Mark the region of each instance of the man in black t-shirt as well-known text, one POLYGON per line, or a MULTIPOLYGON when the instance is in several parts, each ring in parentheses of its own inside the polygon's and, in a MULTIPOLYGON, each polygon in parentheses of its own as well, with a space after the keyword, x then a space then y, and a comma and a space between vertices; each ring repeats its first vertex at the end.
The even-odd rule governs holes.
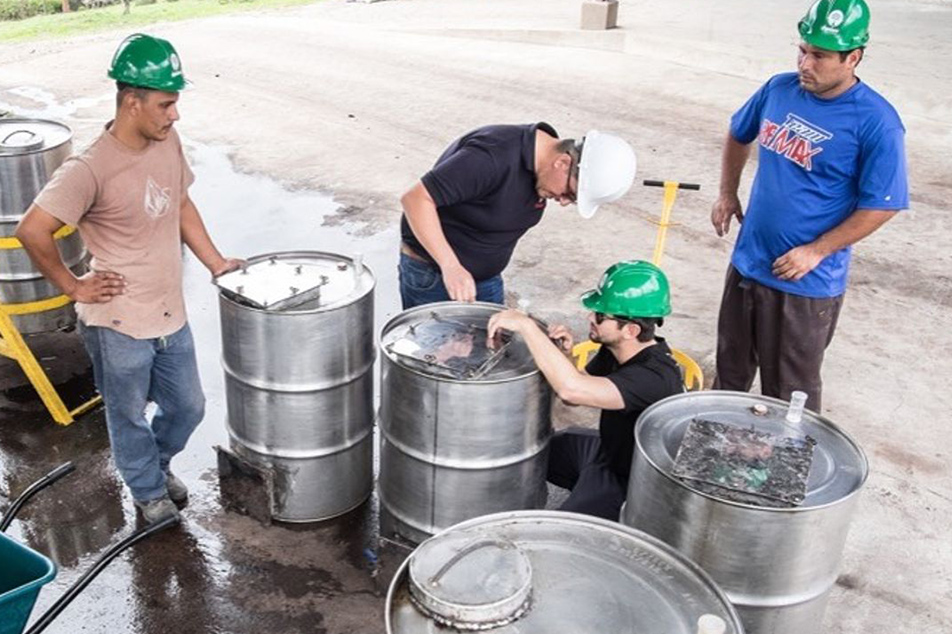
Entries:
POLYGON ((599 205, 616 200, 627 192, 633 181, 637 163, 632 148, 620 137, 592 130, 579 143, 572 139, 559 140, 557 132, 546 122, 528 125, 496 125, 479 128, 454 141, 421 180, 402 197, 401 248, 399 271, 401 298, 404 309, 427 303, 450 300, 504 303, 502 274, 521 235, 540 222, 548 199, 557 200, 562 206, 577 202, 582 217, 592 217, 599 205))
POLYGON ((634 425, 641 412, 655 402, 683 391, 681 373, 664 339, 653 334, 671 311, 669 286, 664 273, 647 261, 618 262, 605 272, 598 288, 583 294, 582 302, 591 312, 589 338, 602 346, 583 372, 578 371, 565 353, 572 351, 572 334, 563 326, 549 326, 547 334, 526 314, 511 309, 498 313, 489 320, 488 333, 491 345, 500 329, 520 334, 524 339, 537 365, 560 398, 570 405, 584 405, 601 409, 599 431, 575 428, 555 434, 550 445, 548 481, 572 492, 560 509, 588 514, 616 521, 626 496, 634 446, 634 425))

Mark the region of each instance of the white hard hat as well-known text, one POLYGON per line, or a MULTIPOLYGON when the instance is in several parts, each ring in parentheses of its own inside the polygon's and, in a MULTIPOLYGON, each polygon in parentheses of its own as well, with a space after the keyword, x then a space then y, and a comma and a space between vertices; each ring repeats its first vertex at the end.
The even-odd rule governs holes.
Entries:
POLYGON ((601 204, 612 202, 622 197, 630 188, 635 178, 637 162, 635 152, 626 141, 615 135, 591 129, 585 136, 583 141, 579 168, 577 201, 578 211, 583 218, 591 218, 601 204))

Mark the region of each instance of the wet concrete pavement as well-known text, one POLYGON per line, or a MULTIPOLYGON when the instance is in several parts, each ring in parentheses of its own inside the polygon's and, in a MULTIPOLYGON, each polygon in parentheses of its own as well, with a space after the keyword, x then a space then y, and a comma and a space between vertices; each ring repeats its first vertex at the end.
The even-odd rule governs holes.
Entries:
MULTIPOLYGON (((206 418, 172 466, 191 489, 183 523, 132 548, 106 569, 46 631, 53 633, 94 632, 204 632, 366 633, 383 631, 383 606, 388 572, 403 557, 404 549, 378 545, 376 498, 338 520, 309 525, 265 524, 223 509, 220 496, 214 445, 227 445, 217 294, 205 268, 186 252, 185 292, 207 403, 206 418)), ((58 562, 58 577, 41 592, 33 617, 44 611, 104 550, 140 526, 131 499, 112 464, 103 413, 100 407, 66 428, 53 424, 16 364, 9 361, 0 366, 0 475, 3 494, 11 498, 56 466, 71 459, 78 471, 38 494, 21 512, 7 533, 58 562)), ((265 252, 305 249, 362 254, 376 276, 377 329, 399 306, 395 293, 396 229, 367 237, 356 227, 333 226, 340 217, 340 206, 328 195, 307 191, 291 191, 266 178, 235 171, 225 149, 185 142, 197 180, 190 192, 221 251, 242 258, 265 252)), ((30 336, 29 344, 62 393, 68 407, 74 407, 94 393, 88 361, 76 332, 30 336)))
MULTIPOLYGON (((222 148, 244 170, 311 189, 332 191, 347 211, 314 219, 332 232, 346 225, 353 240, 393 249, 400 196, 455 136, 483 123, 549 121, 564 135, 576 136, 591 128, 618 132, 631 140, 638 152, 639 178, 701 182, 702 191, 679 193, 662 266, 672 281, 674 311, 663 331, 669 342, 693 356, 712 379, 717 308, 736 229, 725 239, 714 235, 709 214, 718 190, 722 144, 729 117, 768 76, 796 68, 796 23, 808 3, 764 0, 752 14, 750 0, 669 0, 660 12, 656 2, 627 0, 619 12, 620 29, 607 32, 578 31, 578 0, 400 0, 372 3, 328 0, 298 8, 150 26, 149 31, 175 42, 196 89, 183 96, 179 131, 199 143, 222 148)), ((825 414, 853 436, 870 457, 871 474, 857 511, 822 628, 830 634, 889 632, 946 633, 952 631, 952 463, 949 458, 952 358, 952 285, 948 222, 952 75, 951 0, 890 0, 874 3, 874 35, 860 75, 897 107, 905 123, 912 202, 910 209, 856 246, 846 306, 824 364, 825 414)), ((189 556, 211 570, 184 595, 201 596, 174 628, 225 627, 246 616, 256 626, 241 587, 258 578, 273 579, 276 569, 254 567, 272 561, 294 566, 314 549, 341 565, 327 570, 347 587, 333 598, 288 598, 267 585, 271 608, 284 601, 288 622, 312 609, 323 614, 312 631, 379 631, 379 614, 352 607, 349 597, 364 599, 360 565, 345 559, 352 548, 334 545, 333 530, 261 528, 219 510, 210 444, 222 442, 220 374, 215 332, 199 343, 211 415, 177 466, 198 492, 188 512, 189 556), (358 628, 345 618, 346 610, 366 616, 358 628)), ((585 332, 578 299, 612 261, 652 254, 662 191, 639 187, 586 222, 571 210, 554 209, 521 240, 506 274, 506 288, 532 300, 532 312, 585 332)), ((113 90, 103 71, 125 30, 60 39, 0 44, 0 108, 64 119, 76 132, 79 146, 93 138, 111 114, 113 90)), ((132 576, 132 556, 126 556, 91 586, 53 631, 135 631, 141 595, 162 596, 181 587, 175 577, 157 589, 132 576)), ((8 406, 0 429, 1 493, 56 463, 46 452, 71 452, 92 418, 69 430, 19 420, 21 403, 8 406)), ((239 255, 279 248, 255 217, 266 213, 269 201, 249 197, 226 208, 199 200, 222 247, 239 255)), ((206 275, 191 263, 188 279, 192 318, 208 333, 218 318, 206 275)), ((111 542, 132 528, 131 503, 122 491, 109 495, 126 524, 107 530, 111 542)), ((367 248, 382 293, 397 253, 378 266, 367 248)), ((397 302, 379 296, 377 323, 397 302)), ((161 632, 154 607, 141 629, 161 632)), ((305 229, 288 227, 288 240, 295 248, 305 229)), ((750 165, 741 183, 745 200, 754 171, 750 165)), ((76 578, 80 568, 68 565, 60 579, 76 578)), ((67 492, 58 494, 66 505, 83 506, 67 492)), ((56 588, 40 597, 46 606, 58 593, 56 588)), ((310 247, 328 244, 317 231, 310 247)), ((281 631, 274 619, 262 630, 281 631)), ((77 558, 88 564, 93 547, 77 558)), ((82 501, 92 508, 93 490, 82 501)))

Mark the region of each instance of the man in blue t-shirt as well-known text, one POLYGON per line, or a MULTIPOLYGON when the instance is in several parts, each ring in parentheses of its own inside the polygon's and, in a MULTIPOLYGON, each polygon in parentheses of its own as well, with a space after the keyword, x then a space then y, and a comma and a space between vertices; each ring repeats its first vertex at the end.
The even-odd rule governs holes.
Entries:
POLYGON ((720 195, 712 210, 712 221, 719 236, 727 234, 733 216, 742 223, 727 276, 718 322, 717 373, 714 389, 749 390, 759 365, 763 394, 787 400, 793 390, 806 391, 810 409, 821 410, 821 366, 824 353, 833 335, 846 286, 851 245, 872 233, 909 204, 903 124, 893 107, 855 75, 868 39, 869 9, 863 0, 817 0, 800 22, 798 72, 773 76, 733 115, 723 153, 720 195), (758 144, 758 168, 745 214, 737 195, 740 177, 754 141, 758 144))
POLYGON ((635 151, 620 137, 592 130, 580 141, 559 139, 555 129, 545 123, 526 125, 495 125, 478 128, 453 142, 421 180, 402 197, 401 246, 399 273, 402 308, 446 300, 469 301, 475 300, 503 304, 504 292, 501 275, 522 235, 541 221, 548 198, 563 204, 577 203, 580 215, 589 219, 601 204, 617 200, 629 190, 636 171, 635 151))

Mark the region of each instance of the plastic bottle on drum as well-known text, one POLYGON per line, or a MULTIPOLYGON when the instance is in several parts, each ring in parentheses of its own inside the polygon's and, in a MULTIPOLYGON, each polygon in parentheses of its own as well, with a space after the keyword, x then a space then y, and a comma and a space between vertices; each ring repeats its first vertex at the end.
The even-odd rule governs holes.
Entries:
POLYGON ((726 621, 716 615, 710 614, 705 614, 698 619, 697 630, 697 634, 725 634, 727 627, 726 621))

